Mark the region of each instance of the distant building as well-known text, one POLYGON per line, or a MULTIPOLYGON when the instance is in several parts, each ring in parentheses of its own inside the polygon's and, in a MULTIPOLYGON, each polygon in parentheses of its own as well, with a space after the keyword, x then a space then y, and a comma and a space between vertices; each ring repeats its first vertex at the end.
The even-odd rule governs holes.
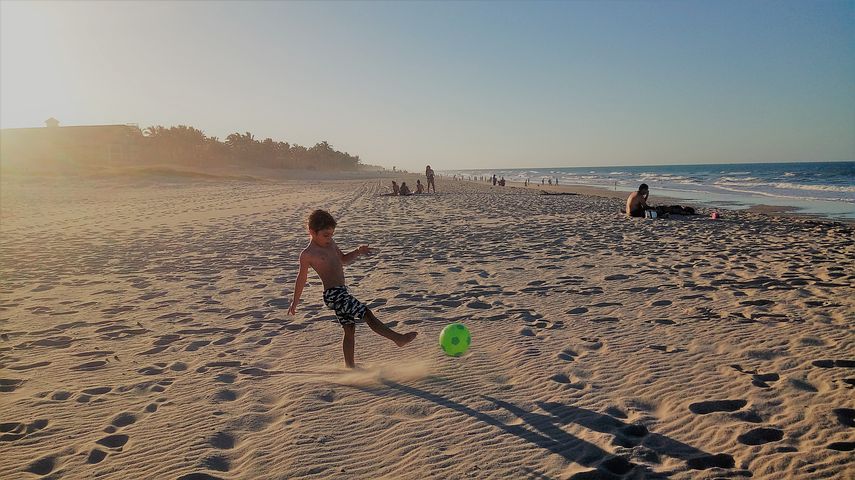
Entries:
POLYGON ((7 165, 11 164, 24 165, 35 162, 42 164, 61 164, 113 165, 134 163, 139 160, 143 142, 142 132, 137 125, 101 125, 60 127, 57 119, 52 117, 45 121, 46 128, 16 128, 0 130, 0 161, 7 165))

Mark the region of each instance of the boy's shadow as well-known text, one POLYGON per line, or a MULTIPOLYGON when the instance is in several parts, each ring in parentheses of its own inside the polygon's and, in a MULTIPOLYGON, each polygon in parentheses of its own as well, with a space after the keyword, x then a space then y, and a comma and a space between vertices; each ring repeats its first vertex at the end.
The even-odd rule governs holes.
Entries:
MULTIPOLYGON (((657 433, 650 433, 643 425, 626 423, 610 415, 601 414, 591 410, 555 402, 537 402, 538 407, 549 413, 551 416, 537 416, 547 418, 549 422, 564 425, 574 423, 594 431, 614 435, 613 445, 629 448, 640 446, 645 447, 639 452, 646 461, 653 463, 660 463, 660 454, 685 461, 689 468, 701 470, 715 467, 729 469, 735 466, 735 460, 729 454, 719 454, 713 455, 697 448, 657 433)), ((532 415, 507 402, 483 396, 525 420, 525 415, 532 415)), ((530 422, 536 429, 540 427, 530 422)))
MULTIPOLYGON (((638 435, 647 431, 642 427, 627 424, 612 417, 584 409, 550 402, 544 402, 537 404, 550 414, 546 415, 526 411, 510 403, 484 395, 482 397, 507 410, 525 422, 533 431, 521 425, 509 425, 490 415, 444 397, 415 387, 384 379, 383 384, 390 388, 434 403, 458 411, 580 465, 595 469, 578 473, 569 478, 576 480, 612 479, 627 476, 631 478, 668 478, 672 472, 654 472, 644 465, 632 463, 624 458, 614 455, 591 443, 571 435, 558 426, 575 423, 598 432, 615 434, 617 443, 626 446, 643 444, 646 452, 651 452, 644 459, 653 463, 659 463, 658 453, 688 461, 690 468, 709 468, 713 466, 732 468, 733 460, 717 465, 710 465, 710 459, 719 458, 698 449, 658 434, 638 435), (642 439, 627 440, 627 437, 646 437, 642 439), (701 459, 700 463, 692 464, 695 459, 701 459)), ((379 395, 376 389, 357 387, 366 392, 379 395)))

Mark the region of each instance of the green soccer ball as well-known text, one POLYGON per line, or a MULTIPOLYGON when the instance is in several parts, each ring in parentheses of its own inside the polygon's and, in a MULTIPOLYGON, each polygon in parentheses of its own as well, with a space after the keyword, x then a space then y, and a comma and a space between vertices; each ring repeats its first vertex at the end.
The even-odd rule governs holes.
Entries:
POLYGON ((441 332, 439 338, 439 343, 446 355, 458 357, 464 354, 468 349, 471 343, 471 337, 469 331, 463 324, 458 323, 454 323, 445 327, 441 332))

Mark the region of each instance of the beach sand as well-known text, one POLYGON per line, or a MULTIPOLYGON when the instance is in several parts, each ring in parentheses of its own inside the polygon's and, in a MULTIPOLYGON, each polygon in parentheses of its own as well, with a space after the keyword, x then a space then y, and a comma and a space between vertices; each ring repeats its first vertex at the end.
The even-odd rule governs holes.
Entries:
POLYGON ((749 212, 726 212, 719 221, 703 216, 654 220, 628 219, 619 213, 624 199, 582 195, 538 195, 538 188, 492 188, 483 183, 438 180, 439 195, 381 198, 389 180, 253 182, 180 179, 174 182, 72 181, 4 179, 0 193, 0 478, 276 479, 283 478, 529 478, 544 479, 667 478, 853 478, 855 437, 854 247, 852 225, 794 217, 772 217, 749 212), (345 252, 365 242, 380 251, 345 268, 351 291, 396 331, 419 331, 416 342, 402 349, 358 325, 355 357, 362 370, 343 369, 340 327, 321 301, 322 287, 313 271, 296 317, 287 316, 300 252, 307 242, 303 219, 314 208, 326 208, 338 219, 337 242, 345 252), (451 322, 463 322, 473 335, 471 350, 461 359, 443 356, 436 337, 451 322))

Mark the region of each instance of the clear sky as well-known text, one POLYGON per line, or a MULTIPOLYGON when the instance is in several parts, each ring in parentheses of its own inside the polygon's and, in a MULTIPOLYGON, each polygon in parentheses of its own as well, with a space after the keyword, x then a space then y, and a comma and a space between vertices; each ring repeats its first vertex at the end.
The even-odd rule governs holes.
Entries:
POLYGON ((372 2, 113 2, 0 2, 0 127, 39 127, 51 115, 64 125, 121 123, 191 125, 222 139, 235 130, 309 146, 323 140, 370 163, 419 170, 428 162, 436 169, 844 160, 855 160, 855 1, 718 1, 594 2, 372 2))

